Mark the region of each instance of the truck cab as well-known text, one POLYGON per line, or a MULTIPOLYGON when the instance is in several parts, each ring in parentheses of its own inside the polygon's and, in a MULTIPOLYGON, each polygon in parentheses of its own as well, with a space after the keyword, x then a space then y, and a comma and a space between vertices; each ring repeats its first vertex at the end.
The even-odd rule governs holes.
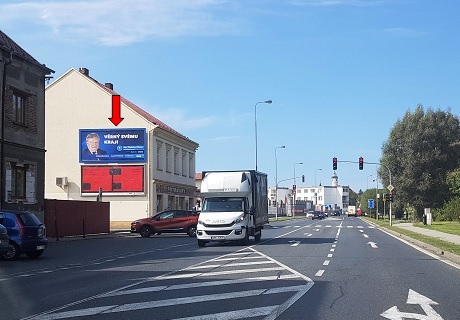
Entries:
POLYGON ((254 236, 255 240, 260 242, 262 225, 268 222, 268 211, 266 183, 266 175, 252 171, 238 171, 236 172, 204 172, 201 188, 201 195, 203 199, 202 208, 198 222, 197 231, 197 240, 200 247, 205 246, 207 242, 216 241, 237 241, 246 245, 250 236, 254 236))

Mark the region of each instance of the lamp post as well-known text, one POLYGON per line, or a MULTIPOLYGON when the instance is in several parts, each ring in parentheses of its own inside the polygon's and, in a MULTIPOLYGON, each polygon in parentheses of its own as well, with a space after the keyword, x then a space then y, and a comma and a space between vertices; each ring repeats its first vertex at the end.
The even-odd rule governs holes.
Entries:
POLYGON ((260 103, 272 104, 272 100, 267 100, 265 101, 261 101, 256 103, 254 108, 255 112, 255 168, 256 172, 258 168, 257 165, 257 111, 257 105, 260 103))
MULTIPOLYGON (((372 175, 372 174, 368 176, 367 179, 367 185, 366 192, 369 188, 369 187, 368 180, 369 182, 368 178, 373 176, 372 175)), ((370 217, 372 213, 372 210, 373 209, 369 208, 370 212, 370 217)))
MULTIPOLYGON (((292 212, 294 217, 295 217, 295 213, 296 197, 296 188, 295 190, 295 194, 293 191, 293 208, 292 212)), ((303 163, 294 163, 294 186, 296 186, 296 179, 295 166, 299 164, 299 165, 303 165, 303 163)))
POLYGON ((315 189, 317 185, 316 175, 317 171, 322 171, 322 168, 318 168, 320 169, 316 169, 315 172, 315 189))
POLYGON ((376 220, 378 220, 378 201, 379 197, 378 188, 378 175, 377 178, 375 178, 372 180, 376 182, 376 220))
POLYGON ((319 168, 315 170, 315 208, 316 210, 317 200, 317 194, 316 190, 317 182, 316 175, 317 171, 322 171, 322 168, 319 168))
POLYGON ((277 155, 276 150, 279 149, 284 149, 285 147, 284 145, 275 148, 275 199, 276 213, 275 220, 279 219, 278 218, 278 188, 277 171, 277 155))

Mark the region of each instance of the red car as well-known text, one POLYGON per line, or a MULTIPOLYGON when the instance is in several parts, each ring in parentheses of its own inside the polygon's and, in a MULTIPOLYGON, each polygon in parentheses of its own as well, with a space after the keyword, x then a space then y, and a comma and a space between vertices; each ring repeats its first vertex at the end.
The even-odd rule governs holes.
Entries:
POLYGON ((159 213, 150 218, 145 218, 133 221, 131 224, 131 233, 139 233, 143 237, 149 237, 153 234, 170 233, 186 233, 191 237, 195 237, 198 220, 198 213, 190 210, 168 210, 159 213))

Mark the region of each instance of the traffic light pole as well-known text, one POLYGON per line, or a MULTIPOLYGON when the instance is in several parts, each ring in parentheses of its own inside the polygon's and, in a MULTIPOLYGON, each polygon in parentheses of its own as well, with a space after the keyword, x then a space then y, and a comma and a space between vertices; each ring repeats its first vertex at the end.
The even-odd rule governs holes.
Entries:
MULTIPOLYGON (((348 161, 338 160, 335 162, 348 163, 362 163, 378 165, 383 166, 388 170, 389 176, 389 184, 391 187, 392 183, 392 178, 391 171, 388 166, 382 163, 367 162, 361 161, 361 158, 360 161, 348 161)), ((389 208, 390 226, 392 226, 392 201, 390 201, 389 208)))

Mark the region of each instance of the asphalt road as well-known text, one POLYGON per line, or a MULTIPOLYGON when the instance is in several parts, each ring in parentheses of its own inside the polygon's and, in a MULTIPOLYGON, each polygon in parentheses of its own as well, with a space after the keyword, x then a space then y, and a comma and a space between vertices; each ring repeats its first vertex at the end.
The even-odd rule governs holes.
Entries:
POLYGON ((460 269, 444 263, 413 248, 358 218, 332 217, 321 221, 302 219, 270 223, 271 227, 264 229, 261 243, 247 246, 214 243, 198 249, 196 240, 185 235, 161 235, 145 239, 129 233, 83 239, 52 241, 42 258, 31 260, 25 257, 15 262, 0 261, 0 319, 250 319, 460 319, 460 269))

